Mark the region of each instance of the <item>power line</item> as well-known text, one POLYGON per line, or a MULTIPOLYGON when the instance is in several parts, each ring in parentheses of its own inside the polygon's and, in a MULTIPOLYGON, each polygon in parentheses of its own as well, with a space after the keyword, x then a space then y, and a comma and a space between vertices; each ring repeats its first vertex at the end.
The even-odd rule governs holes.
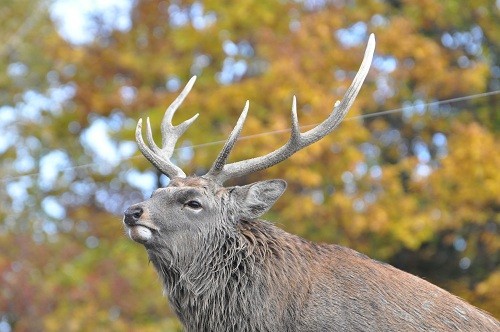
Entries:
MULTIPOLYGON (((361 115, 349 117, 346 117, 342 122, 357 120, 391 114, 400 112, 410 110, 417 107, 422 107, 437 106, 442 104, 453 103, 461 101, 470 100, 500 94, 500 90, 477 94, 460 97, 440 101, 425 103, 427 104, 413 105, 399 108, 395 109, 377 112, 361 115)), ((287 133, 285 132, 290 132, 290 128, 250 135, 242 136, 237 141, 250 139, 269 135, 287 133)), ((225 140, 218 141, 210 142, 200 144, 176 148, 175 150, 178 150, 190 148, 194 149, 207 146, 218 145, 225 143, 225 140)), ((305 125, 300 126, 301 129, 306 129, 314 127, 320 123, 305 125)))
MULTIPOLYGON (((471 100, 500 94, 500 90, 492 91, 483 93, 470 95, 416 105, 412 105, 404 107, 383 111, 367 114, 350 117, 346 117, 342 122, 370 118, 401 112, 413 109, 417 107, 424 107, 437 106, 443 104, 455 103, 461 101, 471 100)), ((290 128, 282 129, 257 134, 242 136, 237 140, 239 141, 265 136, 285 133, 290 132, 290 128)), ((220 140, 211 142, 204 143, 176 148, 175 151, 186 149, 196 149, 209 146, 224 144, 226 140, 220 140)), ((39 175, 41 172, 34 172, 10 177, 0 178, 0 182, 9 182, 24 177, 31 177, 39 175)), ((77 169, 82 169, 94 166, 98 166, 101 164, 95 163, 91 163, 64 168, 59 171, 64 172, 77 169)), ((299 128, 303 129, 307 129, 318 125, 317 122, 316 124, 304 125, 299 128)), ((124 161, 142 157, 139 155, 122 160, 124 161)))
MULTIPOLYGON (((500 89, 495 91, 492 91, 478 94, 459 97, 449 99, 441 101, 432 102, 420 105, 418 107, 423 107, 436 106, 447 103, 452 103, 474 99, 495 95, 500 93, 500 89)), ((377 116, 382 115, 390 114, 407 110, 417 107, 417 106, 408 106, 391 110, 383 111, 375 113, 352 117, 350 118, 346 118, 345 121, 350 120, 361 118, 368 118, 377 116)))
POLYGON ((26 17, 26 18, 16 31, 14 32, 2 46, 0 49, 0 58, 7 52, 9 47, 16 47, 23 39, 26 34, 33 28, 35 24, 41 17, 44 12, 44 8, 46 4, 46 0, 40 0, 37 6, 33 10, 30 15, 26 17))

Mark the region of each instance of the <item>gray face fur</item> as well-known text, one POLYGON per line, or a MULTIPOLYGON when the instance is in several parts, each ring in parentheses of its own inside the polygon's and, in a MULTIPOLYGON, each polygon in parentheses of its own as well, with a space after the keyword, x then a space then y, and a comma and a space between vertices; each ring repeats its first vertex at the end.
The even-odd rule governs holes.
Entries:
POLYGON ((132 206, 125 212, 124 222, 129 236, 135 241, 143 244, 148 248, 161 248, 172 255, 171 259, 182 256, 193 256, 192 252, 210 244, 211 235, 224 233, 233 234, 237 232, 237 222, 242 219, 251 220, 259 217, 269 209, 287 188, 284 180, 272 180, 259 182, 241 187, 222 187, 211 180, 200 177, 191 178, 177 178, 171 181, 167 187, 158 189, 153 193, 150 199, 132 206))

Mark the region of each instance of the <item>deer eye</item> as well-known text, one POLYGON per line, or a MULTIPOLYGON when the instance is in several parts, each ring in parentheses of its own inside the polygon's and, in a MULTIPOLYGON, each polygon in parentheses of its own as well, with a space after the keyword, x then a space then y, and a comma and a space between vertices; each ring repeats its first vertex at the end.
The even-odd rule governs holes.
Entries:
POLYGON ((185 206, 187 206, 193 209, 201 209, 202 207, 201 203, 195 200, 191 200, 186 203, 185 202, 185 206))

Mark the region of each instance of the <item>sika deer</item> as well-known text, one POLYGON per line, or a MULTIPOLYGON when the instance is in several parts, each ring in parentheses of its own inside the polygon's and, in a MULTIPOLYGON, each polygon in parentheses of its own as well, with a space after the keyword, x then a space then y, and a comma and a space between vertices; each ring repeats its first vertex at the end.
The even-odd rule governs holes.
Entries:
POLYGON ((270 223, 257 218, 270 209, 287 187, 284 180, 269 180, 238 187, 223 187, 226 180, 270 167, 286 159, 299 150, 317 141, 332 131, 342 120, 355 99, 368 72, 376 42, 371 35, 360 69, 342 101, 336 103, 333 111, 325 121, 305 133, 300 133, 294 97, 292 108, 292 127, 290 140, 282 147, 264 156, 226 165, 226 160, 237 139, 248 111, 248 101, 235 127, 218 157, 206 175, 186 177, 183 171, 170 161, 176 141, 193 122, 197 115, 177 126, 171 124, 174 113, 191 89, 195 78, 191 79, 179 96, 167 110, 162 123, 162 149, 153 142, 149 118, 147 122, 147 146, 142 137, 142 120, 137 123, 136 137, 141 151, 148 160, 171 179, 167 187, 156 190, 150 199, 132 206, 125 211, 124 224, 130 237, 145 246, 150 259, 161 278, 166 296, 187 331, 500 331, 499 321, 451 294, 421 279, 383 263, 371 259, 353 250, 336 245, 312 243, 282 230, 270 223))

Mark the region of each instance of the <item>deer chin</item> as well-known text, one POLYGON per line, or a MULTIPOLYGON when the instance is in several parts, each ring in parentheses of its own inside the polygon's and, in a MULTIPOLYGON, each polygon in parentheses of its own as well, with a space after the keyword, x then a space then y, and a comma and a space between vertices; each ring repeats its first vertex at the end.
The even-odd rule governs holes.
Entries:
POLYGON ((148 242, 153 238, 153 234, 152 230, 147 227, 140 225, 134 225, 136 226, 132 226, 128 227, 128 234, 131 239, 139 243, 140 243, 144 244, 148 242))

